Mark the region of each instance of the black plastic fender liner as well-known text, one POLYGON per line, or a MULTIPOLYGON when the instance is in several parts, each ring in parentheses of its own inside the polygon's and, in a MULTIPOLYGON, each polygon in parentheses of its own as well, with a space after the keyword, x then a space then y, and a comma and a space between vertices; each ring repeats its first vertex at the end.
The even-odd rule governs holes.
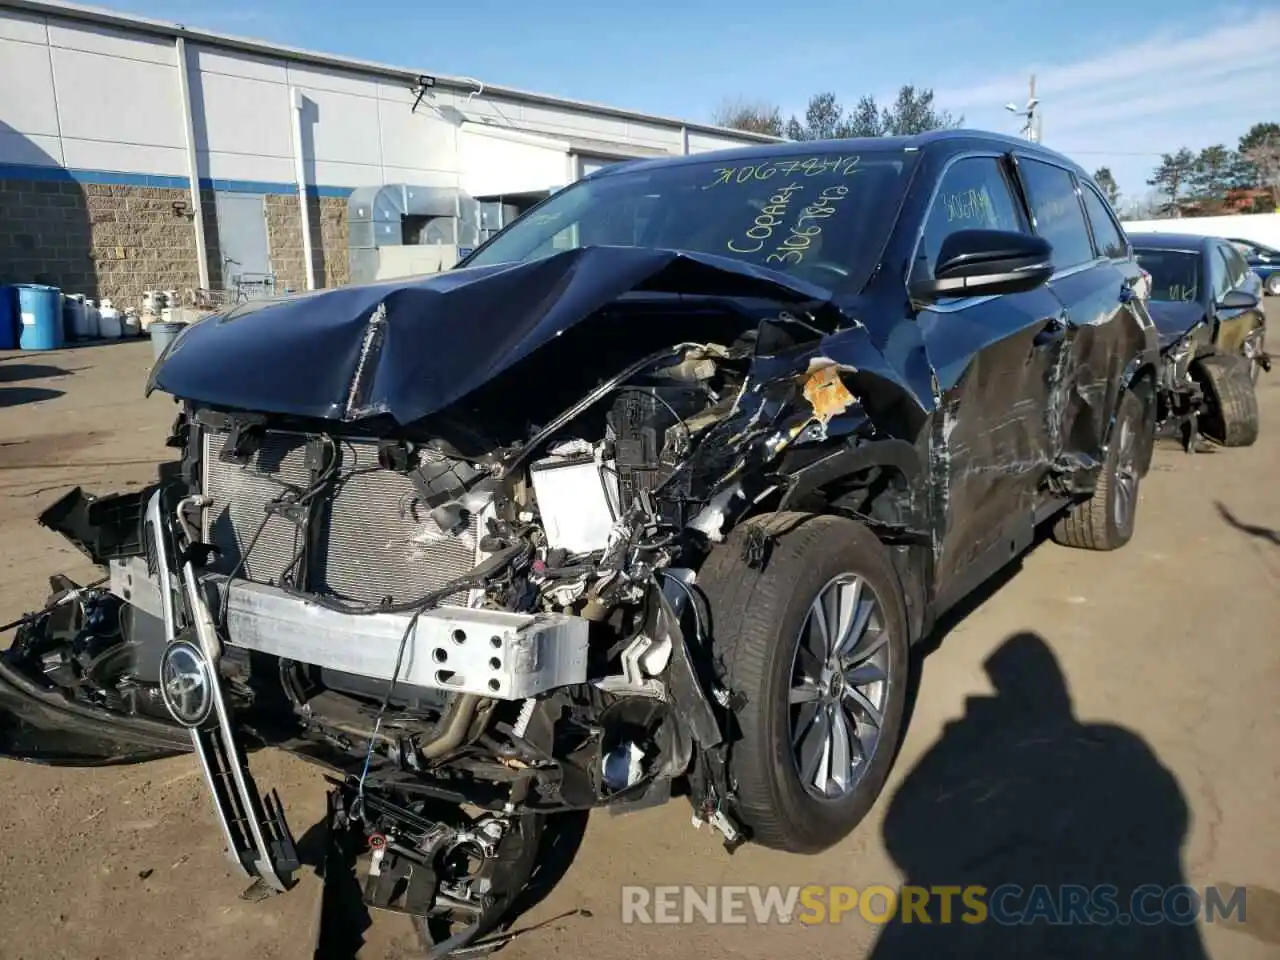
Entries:
POLYGON ((844 444, 828 455, 787 473, 785 459, 782 466, 788 487, 777 509, 784 512, 805 496, 842 477, 876 467, 891 467, 901 472, 908 484, 912 485, 923 470, 915 446, 902 439, 885 439, 872 441, 864 441, 856 445, 844 444))
POLYGON ((0 755, 30 762, 63 766, 95 766, 144 762, 189 752, 192 748, 189 733, 180 727, 150 718, 127 716, 68 700, 59 693, 36 686, 0 659, 0 755))
POLYGON ((680 618, 658 584, 654 582, 649 586, 655 607, 654 631, 656 638, 662 639, 664 634, 672 641, 672 651, 668 672, 668 680, 673 709, 687 725, 696 743, 704 750, 715 747, 724 741, 724 737, 718 718, 691 657, 680 622, 680 618))

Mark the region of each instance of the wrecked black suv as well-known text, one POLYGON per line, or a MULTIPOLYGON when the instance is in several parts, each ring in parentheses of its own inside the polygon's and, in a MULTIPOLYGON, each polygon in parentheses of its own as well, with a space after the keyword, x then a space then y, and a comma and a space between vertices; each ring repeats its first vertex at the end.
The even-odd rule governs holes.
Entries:
POLYGON ((1134 286, 1142 277, 1108 205, 1077 165, 1023 140, 952 131, 915 138, 789 144, 610 167, 552 196, 446 274, 245 305, 190 326, 155 364, 149 385, 182 403, 171 443, 181 454, 145 492, 93 498, 74 490, 42 515, 110 571, 100 587, 58 582, 48 609, 26 619, 1 663, 7 753, 64 763, 138 759, 187 748, 198 753, 231 859, 268 888, 287 889, 298 864, 279 799, 254 785, 245 752, 273 744, 332 771, 331 827, 361 850, 368 902, 417 915, 441 954, 463 946, 499 922, 536 862, 540 830, 556 812, 662 802, 678 787, 723 838, 805 853, 833 845, 863 818, 884 784, 902 724, 911 643, 928 633, 936 618, 1029 545, 1042 522, 1065 544, 1111 550, 1129 540, 1154 428, 1156 335, 1134 286))
POLYGON ((1251 446, 1259 435, 1259 415, 1255 386, 1261 371, 1270 369, 1270 358, 1265 349, 1266 319, 1262 306, 1262 283, 1233 244, 1215 237, 1166 233, 1136 233, 1128 235, 1140 265, 1153 277, 1147 307, 1157 330, 1162 360, 1158 381, 1157 432, 1177 436, 1188 452, 1195 452, 1200 434, 1223 446, 1251 446))

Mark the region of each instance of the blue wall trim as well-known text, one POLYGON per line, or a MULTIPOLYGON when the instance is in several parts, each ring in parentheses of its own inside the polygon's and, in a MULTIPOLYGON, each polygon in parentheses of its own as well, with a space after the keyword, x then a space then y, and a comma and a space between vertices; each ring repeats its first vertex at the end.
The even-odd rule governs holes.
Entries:
MULTIPOLYGON (((297 184, 279 182, 201 178, 200 184, 202 189, 211 189, 217 191, 275 194, 297 196, 297 184)), ((319 186, 308 184, 307 191, 309 195, 321 197, 346 198, 353 192, 354 188, 329 186, 319 186)))
MULTIPOLYGON (((181 176, 153 175, 41 166, 0 163, 0 179, 35 182, 68 182, 87 184, 189 189, 189 178, 181 176)), ((297 184, 279 182, 201 178, 200 187, 217 191, 259 193, 297 196, 297 184)), ((308 185, 307 192, 313 196, 346 199, 355 189, 349 187, 308 185)))
POLYGON ((73 182, 83 184, 94 184, 187 189, 189 182, 186 177, 138 174, 16 164, 0 164, 0 179, 39 182, 73 182))

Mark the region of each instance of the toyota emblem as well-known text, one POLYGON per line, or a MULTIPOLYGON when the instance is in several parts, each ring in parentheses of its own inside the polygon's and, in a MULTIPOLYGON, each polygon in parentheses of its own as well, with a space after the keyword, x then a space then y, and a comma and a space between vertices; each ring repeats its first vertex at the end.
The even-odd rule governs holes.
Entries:
POLYGON ((213 680, 208 661, 196 645, 188 641, 176 641, 167 648, 161 659, 161 695, 166 706, 175 719, 182 725, 193 728, 201 726, 209 717, 214 703, 213 680))

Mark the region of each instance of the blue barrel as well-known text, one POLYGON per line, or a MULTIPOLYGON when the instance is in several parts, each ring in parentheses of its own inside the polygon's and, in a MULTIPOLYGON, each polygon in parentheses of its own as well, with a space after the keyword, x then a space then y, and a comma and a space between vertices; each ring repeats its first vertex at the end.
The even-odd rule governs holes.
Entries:
POLYGON ((19 346, 20 324, 17 290, 10 286, 0 286, 0 350, 10 350, 15 349, 19 346))
POLYGON ((64 345, 61 293, 58 288, 39 284, 17 284, 21 325, 20 347, 25 350, 43 350, 58 349, 64 345))

